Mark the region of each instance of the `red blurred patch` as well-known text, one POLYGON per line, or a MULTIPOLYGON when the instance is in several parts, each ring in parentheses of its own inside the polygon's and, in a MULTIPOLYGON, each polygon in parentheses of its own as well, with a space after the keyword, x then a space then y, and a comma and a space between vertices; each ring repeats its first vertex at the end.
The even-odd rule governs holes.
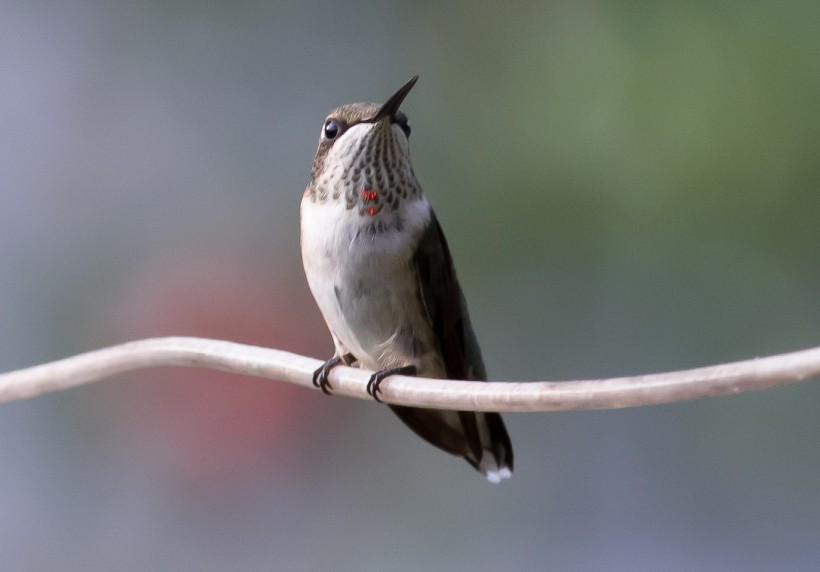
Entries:
MULTIPOLYGON (((111 413, 120 446, 128 447, 146 462, 161 462, 160 470, 190 483, 213 484, 262 471, 266 466, 285 471, 299 464, 310 443, 326 424, 327 405, 318 394, 282 382, 244 377, 210 370, 187 368, 162 368, 136 372, 125 382, 105 394, 103 407, 111 413)), ((332 344, 298 267, 279 275, 260 267, 260 257, 238 256, 236 252, 218 252, 205 247, 150 262, 132 275, 116 304, 115 338, 124 340, 169 335, 187 335, 223 339, 316 355, 330 355, 332 344)))

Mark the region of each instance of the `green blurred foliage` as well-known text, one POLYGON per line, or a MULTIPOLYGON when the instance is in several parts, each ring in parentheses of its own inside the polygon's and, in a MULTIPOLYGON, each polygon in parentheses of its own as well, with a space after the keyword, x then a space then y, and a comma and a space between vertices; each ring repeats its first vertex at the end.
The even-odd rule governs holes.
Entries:
MULTIPOLYGON (((425 41, 418 42, 424 63, 431 66, 436 95, 420 82, 424 128, 416 130, 416 160, 431 165, 426 181, 436 203, 473 231, 453 245, 467 271, 508 277, 520 293, 511 300, 513 314, 538 317, 524 337, 538 339, 554 315, 541 311, 551 298, 571 296, 572 313, 556 324, 560 334, 578 344, 593 330, 608 329, 608 340, 617 345, 623 329, 670 327, 666 338, 650 333, 615 353, 637 356, 628 369, 640 368, 645 344, 689 345, 676 359, 651 364, 660 368, 748 355, 750 346, 764 352, 816 344, 818 270, 814 250, 820 231, 814 220, 820 209, 818 154, 820 150, 820 68, 817 26, 820 8, 810 3, 783 4, 600 2, 529 4, 502 11, 486 3, 428 4, 418 17, 425 41), (585 323, 582 330, 572 329, 574 317, 585 323)), ((573 375, 588 375, 579 359, 588 348, 573 357, 573 375)), ((541 369, 522 367, 530 376, 553 374, 546 363, 541 369)), ((595 373, 602 374, 621 368, 612 362, 595 373)), ((513 360, 523 363, 531 347, 513 360)))

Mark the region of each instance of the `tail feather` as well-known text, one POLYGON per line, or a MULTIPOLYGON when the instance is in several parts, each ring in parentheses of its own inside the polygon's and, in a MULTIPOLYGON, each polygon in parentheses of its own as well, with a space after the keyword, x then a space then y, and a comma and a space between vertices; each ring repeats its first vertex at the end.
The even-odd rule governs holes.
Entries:
POLYGON ((495 483, 511 476, 513 469, 513 452, 511 442, 502 419, 498 413, 482 413, 426 409, 391 405, 390 407, 405 424, 419 436, 431 444, 451 454, 462 457, 471 465, 487 477, 489 481, 495 483))

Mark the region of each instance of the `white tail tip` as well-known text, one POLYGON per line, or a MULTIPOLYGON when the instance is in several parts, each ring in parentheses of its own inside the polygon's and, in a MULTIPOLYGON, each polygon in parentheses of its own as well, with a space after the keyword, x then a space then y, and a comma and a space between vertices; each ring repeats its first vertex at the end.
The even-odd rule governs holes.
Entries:
POLYGON ((504 467, 503 468, 496 470, 487 471, 486 476, 487 480, 491 483, 496 484, 500 483, 504 479, 509 479, 512 475, 511 471, 508 468, 504 467))

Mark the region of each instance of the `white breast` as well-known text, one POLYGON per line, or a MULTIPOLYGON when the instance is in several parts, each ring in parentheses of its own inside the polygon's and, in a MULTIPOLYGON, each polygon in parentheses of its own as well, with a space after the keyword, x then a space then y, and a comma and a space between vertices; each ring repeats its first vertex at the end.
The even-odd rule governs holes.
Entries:
POLYGON ((336 350, 350 351, 369 369, 382 369, 415 362, 414 337, 421 337, 429 348, 432 335, 423 309, 419 304, 416 279, 411 270, 410 261, 415 252, 422 233, 430 221, 430 207, 424 197, 405 201, 397 212, 381 212, 374 216, 360 215, 356 209, 346 209, 343 201, 314 201, 307 195, 301 205, 301 237, 303 261, 309 286, 329 327, 343 347, 336 350), (373 232, 374 223, 379 230, 373 232))

